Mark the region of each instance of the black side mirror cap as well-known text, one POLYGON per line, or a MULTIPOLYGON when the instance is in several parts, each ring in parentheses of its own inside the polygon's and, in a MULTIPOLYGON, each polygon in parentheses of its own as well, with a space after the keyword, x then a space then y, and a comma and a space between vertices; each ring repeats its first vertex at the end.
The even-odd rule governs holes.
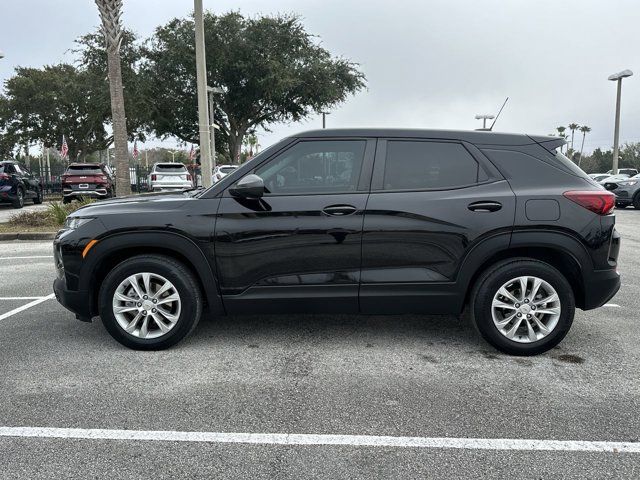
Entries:
POLYGON ((265 190, 264 182, 261 177, 255 174, 248 174, 242 178, 233 186, 229 190, 230 195, 246 198, 257 199, 263 197, 265 190))

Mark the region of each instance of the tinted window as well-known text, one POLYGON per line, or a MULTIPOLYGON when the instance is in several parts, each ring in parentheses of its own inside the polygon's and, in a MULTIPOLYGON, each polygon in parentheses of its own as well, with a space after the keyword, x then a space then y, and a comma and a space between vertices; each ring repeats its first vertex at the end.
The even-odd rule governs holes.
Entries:
POLYGON ((15 173, 15 170, 12 164, 8 163, 7 164, 1 165, 0 166, 0 173, 4 173, 11 174, 15 173))
POLYGON ((263 178, 268 193, 277 194, 303 194, 347 192, 356 190, 362 165, 366 141, 336 140, 334 141, 307 141, 298 143, 265 165, 257 169, 255 173, 263 178))
POLYGON ((383 185, 385 190, 408 189, 420 189, 443 188, 469 185, 477 182, 479 167, 477 162, 461 144, 415 141, 388 141, 383 185))
POLYGON ((238 167, 233 167, 229 166, 231 167, 220 167, 220 172, 227 174, 235 170, 238 167))
POLYGON ((182 164, 174 164, 171 163, 167 164, 160 164, 156 165, 155 170, 159 172, 182 172, 186 171, 186 167, 182 164))
POLYGON ((102 175, 103 173, 99 166, 83 165, 72 165, 67 168, 66 175, 102 175))

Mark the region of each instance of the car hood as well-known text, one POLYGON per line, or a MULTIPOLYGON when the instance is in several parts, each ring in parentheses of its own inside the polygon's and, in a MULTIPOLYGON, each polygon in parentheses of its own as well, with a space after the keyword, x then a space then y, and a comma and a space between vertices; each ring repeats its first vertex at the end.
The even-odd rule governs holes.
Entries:
POLYGON ((163 193, 134 195, 103 201, 92 203, 79 209, 69 216, 91 217, 95 216, 127 214, 132 213, 151 212, 170 211, 178 208, 186 202, 194 200, 194 197, 189 196, 182 193, 169 192, 163 193))

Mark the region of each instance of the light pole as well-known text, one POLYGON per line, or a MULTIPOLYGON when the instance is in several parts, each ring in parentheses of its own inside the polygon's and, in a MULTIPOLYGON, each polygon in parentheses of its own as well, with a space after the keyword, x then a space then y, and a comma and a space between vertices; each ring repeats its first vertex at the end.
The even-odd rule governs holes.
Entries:
POLYGON ((325 129, 326 127, 326 115, 330 115, 330 112, 321 112, 322 114, 322 128, 325 129))
POLYGON ((615 74, 609 76, 607 80, 613 81, 617 81, 617 87, 616 110, 615 116, 614 139, 613 161, 612 170, 612 175, 616 175, 618 171, 619 143, 620 108, 621 104, 621 93, 622 79, 633 75, 632 71, 627 69, 615 74))
POLYGON ((196 45, 197 95, 198 102, 199 124, 199 139, 201 160, 202 184, 205 188, 211 187, 212 183, 211 145, 209 131, 209 118, 207 100, 206 69, 203 9, 203 4, 202 0, 194 0, 194 13, 196 45))
POLYGON ((482 130, 486 130, 486 124, 487 120, 490 120, 495 118, 495 116, 490 114, 479 114, 475 116, 475 119, 480 120, 480 119, 483 120, 483 125, 482 130))
POLYGON ((210 138, 212 166, 212 172, 216 165, 216 160, 215 137, 215 130, 217 127, 215 124, 215 109, 214 94, 219 94, 224 93, 223 89, 219 87, 213 87, 207 86, 207 89, 209 101, 209 112, 211 124, 210 127, 210 138))

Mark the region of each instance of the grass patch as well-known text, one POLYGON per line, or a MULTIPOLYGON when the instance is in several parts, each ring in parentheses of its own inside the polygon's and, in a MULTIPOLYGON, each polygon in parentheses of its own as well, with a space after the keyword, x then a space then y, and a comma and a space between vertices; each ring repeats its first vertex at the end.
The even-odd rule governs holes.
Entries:
POLYGON ((47 210, 35 211, 23 211, 11 216, 7 223, 0 223, 0 232, 12 233, 21 232, 48 232, 55 231, 61 228, 69 214, 88 204, 93 203, 94 200, 88 199, 65 204, 51 202, 47 210))

